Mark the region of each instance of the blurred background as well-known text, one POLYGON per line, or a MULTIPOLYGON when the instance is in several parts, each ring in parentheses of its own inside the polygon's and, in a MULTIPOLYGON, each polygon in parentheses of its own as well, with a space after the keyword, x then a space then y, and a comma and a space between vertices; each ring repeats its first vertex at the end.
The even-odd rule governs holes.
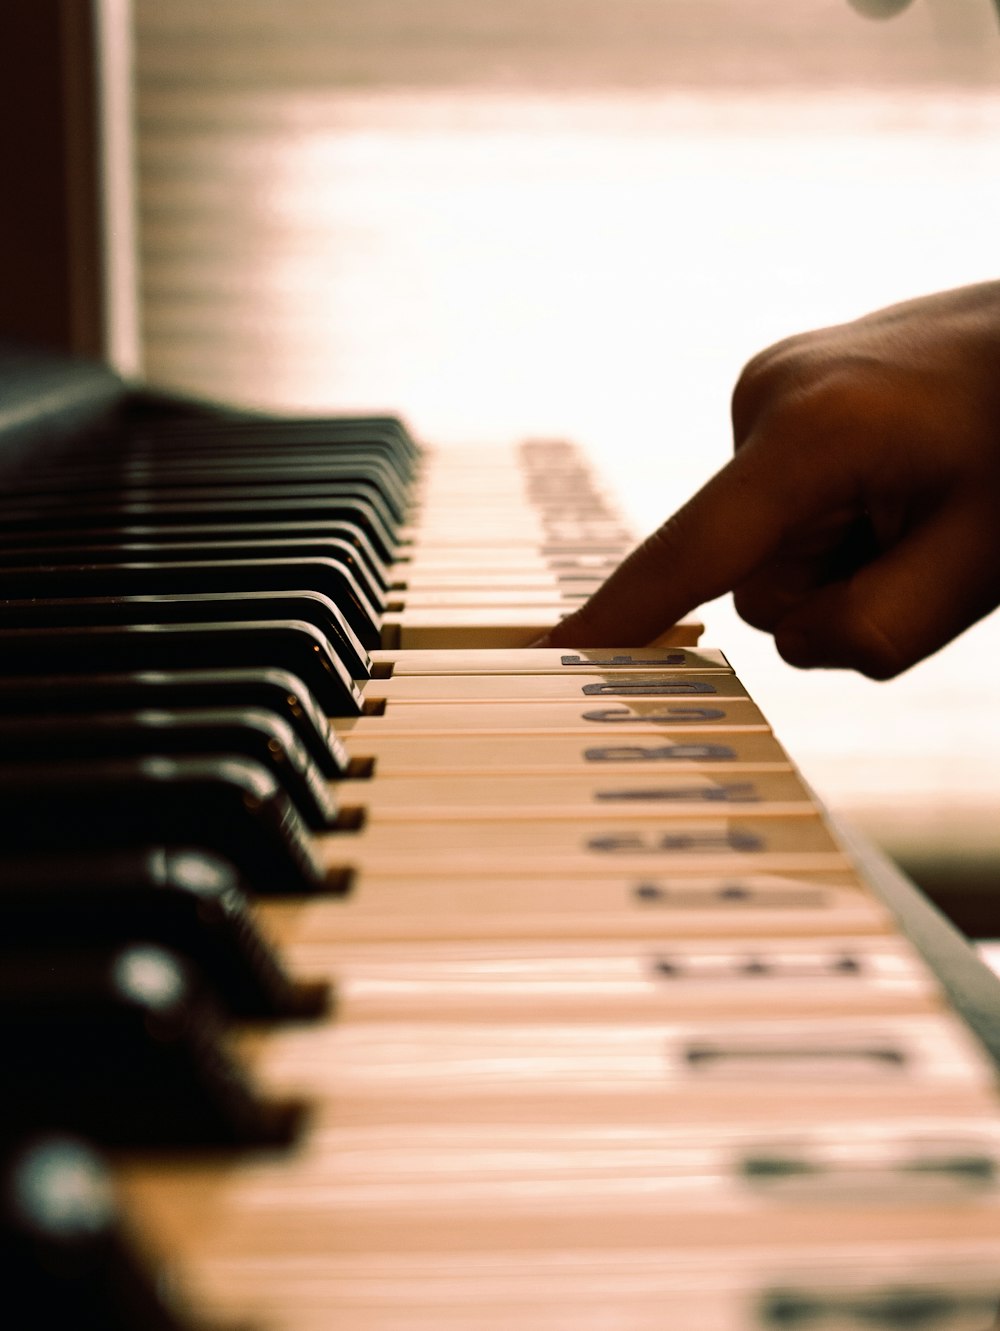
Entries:
MULTIPOLYGON (((1000 30, 991 0, 918 0, 889 22, 863 18, 844 0, 421 0, 135 0, 135 30, 142 355, 146 374, 161 384, 290 412, 396 408, 425 439, 469 442, 552 434, 578 439, 609 479, 639 533, 655 525, 729 456, 729 391, 745 359, 775 339, 922 293, 995 276, 1000 246, 1000 30)), ((996 932, 990 894, 1000 886, 1000 621, 986 621, 945 652, 891 684, 794 672, 722 602, 706 608, 707 642, 724 647, 809 779, 978 932, 996 932)))

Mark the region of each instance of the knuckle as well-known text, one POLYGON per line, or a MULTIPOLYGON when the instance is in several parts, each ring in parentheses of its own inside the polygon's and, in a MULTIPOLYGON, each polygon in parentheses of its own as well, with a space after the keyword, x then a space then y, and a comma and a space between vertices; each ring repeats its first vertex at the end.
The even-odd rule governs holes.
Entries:
POLYGON ((901 386, 893 382, 876 356, 829 348, 805 335, 780 344, 750 361, 734 388, 732 403, 733 425, 737 448, 756 429, 769 439, 791 441, 807 455, 828 449, 832 442, 847 448, 883 433, 899 415, 901 386))
POLYGON ((873 680, 884 681, 894 677, 912 665, 917 657, 903 636, 884 623, 877 607, 845 585, 821 594, 807 605, 781 619, 774 630, 775 642, 780 655, 790 664, 803 668, 830 668, 851 669, 873 680))
POLYGON ((760 412, 762 403, 767 391, 755 360, 749 363, 742 371, 734 387, 731 398, 730 410, 734 439, 736 447, 750 434, 760 412))
POLYGON ((796 335, 769 346, 756 354, 745 364, 735 383, 731 398, 731 417, 737 447, 752 430, 759 419, 782 399, 789 385, 798 382, 800 375, 800 363, 804 356, 808 335, 796 335))
POLYGON ((850 664, 860 673, 873 680, 880 681, 889 680, 902 672, 911 663, 899 649, 882 633, 867 626, 857 634, 853 643, 850 664))
POLYGON ((844 637, 849 657, 848 664, 868 678, 881 681, 891 679, 913 664, 914 656, 902 640, 898 630, 894 632, 883 623, 874 606, 866 598, 863 602, 849 592, 844 637))

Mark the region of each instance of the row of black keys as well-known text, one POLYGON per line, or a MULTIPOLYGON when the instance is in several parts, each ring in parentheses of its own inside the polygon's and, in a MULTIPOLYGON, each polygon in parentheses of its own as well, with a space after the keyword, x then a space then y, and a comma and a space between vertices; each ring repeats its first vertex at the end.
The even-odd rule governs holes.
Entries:
MULTIPOLYGON (((371 597, 385 597, 392 545, 375 557, 366 547, 365 496, 336 502, 321 537, 341 549, 322 558, 270 557, 276 539, 257 547, 243 530, 235 559, 227 546, 219 558, 127 563, 109 558, 122 548, 103 539, 107 563, 91 560, 93 549, 76 547, 96 484, 136 469, 193 478, 190 493, 199 494, 205 455, 227 459, 233 479, 224 493, 286 488, 246 485, 268 463, 279 478, 289 457, 310 456, 310 472, 340 473, 348 490, 375 475, 388 520, 399 523, 415 457, 412 443, 398 422, 380 420, 163 430, 155 440, 91 441, 85 461, 45 458, 12 477, 7 509, 0 512, 0 550, 16 527, 20 565, 0 569, 7 592, 22 593, 0 603, 0 732, 3 852, 6 857, 163 844, 199 845, 233 862, 256 891, 304 891, 323 885, 325 875, 311 853, 311 832, 334 829, 340 820, 327 783, 348 774, 347 758, 329 730, 328 715, 355 716, 364 707, 358 685, 371 672, 366 647, 378 639, 378 616, 371 612, 371 597), (139 584, 149 594, 94 596, 82 593, 139 584), (60 549, 90 563, 55 564, 60 549), (36 564, 27 563, 26 534, 36 542, 36 564), (38 474, 56 478, 59 487, 46 493, 38 474), (366 589, 360 592, 352 570, 363 570, 366 589), (81 508, 66 497, 75 487, 83 497, 81 508), (317 589, 326 575, 336 599, 317 589), (263 590, 275 581, 287 590, 263 590)), ((196 546, 182 541, 185 553, 213 549, 216 527, 208 520, 196 546)))
MULTIPOLYGON (((35 669, 56 653, 75 662, 86 650, 70 630, 134 624, 211 624, 288 621, 307 623, 332 643, 342 670, 327 670, 326 696, 349 710, 353 701, 343 678, 365 678, 387 602, 399 528, 405 517, 405 493, 415 466, 415 447, 397 421, 342 421, 277 427, 272 424, 162 429, 153 438, 92 440, 85 456, 37 458, 5 478, 5 500, 0 506, 0 581, 7 597, 0 611, 0 631, 22 630, 9 640, 15 664, 35 669), (33 647, 28 631, 55 628, 67 631, 33 647)), ((150 654, 171 660, 171 648, 163 640, 158 647, 135 647, 128 664, 151 664, 150 654)), ((181 640, 172 647, 173 659, 197 665, 205 648, 181 640)), ((218 648, 216 665, 248 663, 237 645, 218 648)), ((293 663, 302 665, 314 647, 301 642, 293 663)), ((264 663, 280 665, 283 661, 262 647, 264 663)), ((93 653, 106 651, 107 635, 98 638, 93 653)))
MULTIPOLYGON (((328 874, 313 852, 314 833, 358 826, 360 811, 339 812, 330 781, 356 776, 326 717, 357 714, 370 660, 340 608, 353 595, 352 564, 383 595, 404 495, 414 467, 414 448, 400 425, 383 421, 162 430, 156 440, 92 440, 84 458, 36 457, 34 470, 14 474, 0 520, 0 547, 17 531, 19 568, 3 572, 8 589, 64 593, 35 600, 15 598, 0 604, 0 873, 5 911, 0 1017, 14 1094, 0 1103, 0 1124, 15 1136, 19 1125, 66 1127, 111 1144, 272 1139, 293 1132, 296 1116, 261 1099, 226 1058, 219 1036, 227 1014, 301 1018, 324 1008, 324 991, 292 983, 251 923, 248 895, 344 889, 349 877, 328 874), (285 490, 247 482, 269 468, 276 479, 287 474, 289 458, 311 457, 307 471, 347 476, 322 535, 348 552, 312 564, 348 580, 332 600, 317 590, 294 590, 314 570, 307 560, 264 558, 265 546, 242 545, 238 560, 163 561, 140 571, 175 593, 100 598, 72 595, 90 578, 140 575, 139 567, 117 562, 55 565, 51 555, 78 539, 108 478, 152 473, 222 497, 200 475, 229 462, 227 492, 285 490), (385 520, 387 544, 374 559, 364 545, 385 520), (259 584, 279 575, 291 590, 268 593, 259 584), (29 534, 41 558, 28 564, 29 534), (365 515, 383 504, 376 523, 365 515)), ((366 619, 361 631, 377 635, 377 622, 366 619)), ((257 519, 269 514, 262 492, 257 519)), ((104 532, 104 552, 117 549, 104 532)))
POLYGON ((268 1100, 226 1050, 225 1030, 232 1017, 307 1020, 329 1010, 327 986, 293 980, 256 929, 248 903, 254 893, 335 888, 311 853, 311 835, 342 823, 328 783, 352 773, 326 717, 357 714, 385 603, 416 450, 392 420, 293 426, 218 426, 154 431, 158 438, 90 438, 85 451, 50 448, 7 477, 0 512, 0 665, 0 1017, 8 1092, 0 1100, 0 1267, 8 1309, 30 1306, 32 1325, 163 1329, 181 1326, 167 1289, 137 1259, 120 1224, 99 1159, 79 1139, 119 1147, 279 1143, 295 1136, 304 1106, 268 1100))

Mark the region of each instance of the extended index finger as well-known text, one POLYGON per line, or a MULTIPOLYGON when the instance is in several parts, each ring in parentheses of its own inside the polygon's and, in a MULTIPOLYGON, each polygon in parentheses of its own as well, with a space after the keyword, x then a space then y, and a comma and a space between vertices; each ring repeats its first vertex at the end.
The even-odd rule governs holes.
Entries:
MULTIPOLYGON (((623 562, 583 606, 556 626, 544 641, 554 646, 643 646, 692 610, 739 585, 778 549, 789 527, 820 502, 826 480, 821 476, 804 476, 800 465, 750 441, 683 506, 645 540, 623 562)), ((827 501, 836 502, 839 496, 829 495, 827 501)))

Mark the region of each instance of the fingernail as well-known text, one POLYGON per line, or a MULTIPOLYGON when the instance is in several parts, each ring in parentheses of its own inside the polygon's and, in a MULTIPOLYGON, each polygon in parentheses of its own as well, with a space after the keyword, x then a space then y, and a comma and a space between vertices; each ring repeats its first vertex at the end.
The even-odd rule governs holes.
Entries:
POLYGON ((529 649, 541 649, 550 647, 550 635, 547 634, 527 645, 529 649))

